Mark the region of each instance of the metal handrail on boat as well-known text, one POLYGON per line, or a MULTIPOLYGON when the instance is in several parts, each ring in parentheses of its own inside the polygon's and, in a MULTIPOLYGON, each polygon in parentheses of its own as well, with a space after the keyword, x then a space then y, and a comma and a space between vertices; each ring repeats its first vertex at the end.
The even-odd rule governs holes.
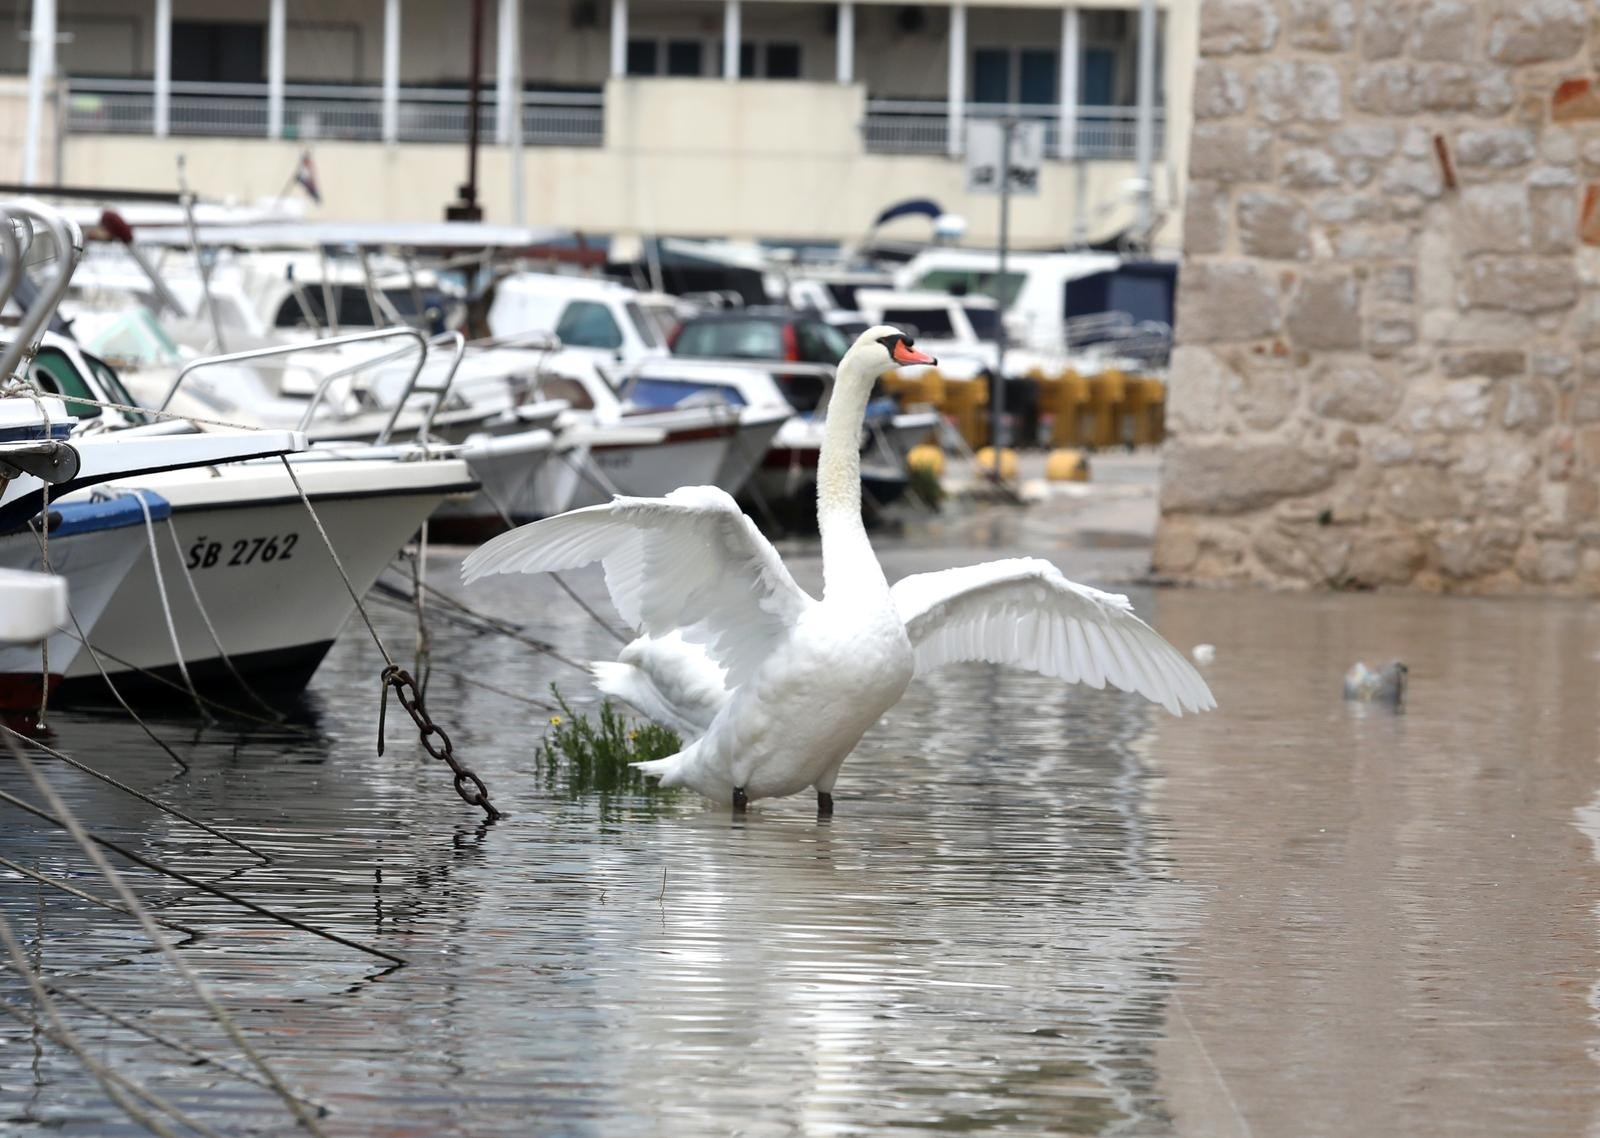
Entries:
MULTIPOLYGON (((59 266, 56 276, 42 289, 36 302, 22 317, 14 339, 0 353, 0 381, 11 377, 20 362, 35 353, 39 336, 64 297, 83 247, 83 236, 79 226, 43 203, 24 199, 4 203, 4 210, 8 217, 6 228, 10 228, 9 217, 15 215, 42 222, 52 235, 59 266)), ((19 250, 17 261, 19 275, 24 252, 19 250)), ((8 282, 15 286, 8 268, 8 282)), ((30 248, 32 236, 30 225, 30 248)))
MULTIPOLYGON (((426 362, 429 341, 417 330, 409 327, 397 327, 371 330, 324 339, 304 344, 283 345, 253 349, 193 360, 179 370, 157 408, 157 412, 165 412, 186 377, 196 371, 206 367, 283 356, 347 344, 398 338, 408 338, 414 340, 419 350, 417 362, 413 369, 407 389, 409 393, 426 362)), ((320 380, 296 429, 302 431, 307 430, 314 414, 332 382, 352 369, 344 369, 331 373, 320 380)), ((372 365, 371 360, 360 363, 362 368, 372 365)))
MULTIPOLYGON (((417 433, 417 442, 427 442, 435 416, 444 403, 466 351, 465 335, 458 330, 440 334, 427 343, 433 343, 448 339, 454 342, 452 360, 440 387, 420 389, 425 393, 436 393, 437 397, 430 406, 417 433)), ((420 366, 414 370, 402 395, 395 401, 389 418, 375 440, 375 445, 386 445, 406 402, 418 389, 416 385, 422 369, 420 366)))

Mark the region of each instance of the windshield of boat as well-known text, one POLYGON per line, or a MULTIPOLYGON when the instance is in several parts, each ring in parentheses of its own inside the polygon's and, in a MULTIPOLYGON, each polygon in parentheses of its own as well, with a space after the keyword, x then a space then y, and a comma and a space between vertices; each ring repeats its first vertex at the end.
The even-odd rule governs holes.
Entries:
POLYGON ((1013 304, 1026 279, 1025 273, 1008 271, 1005 275, 1003 289, 997 272, 977 269, 936 269, 925 273, 911 285, 911 289, 988 296, 998 301, 1002 308, 1013 304))
POLYGON ((58 348, 46 347, 40 350, 32 362, 29 373, 29 380, 44 393, 67 397, 69 412, 82 420, 100 416, 102 409, 89 401, 101 399, 68 356, 58 348))
MULTIPOLYGON (((113 368, 100 359, 85 350, 82 354, 84 360, 104 395, 110 401, 129 407, 137 405, 113 368)), ((140 411, 129 411, 125 410, 121 413, 128 419, 134 422, 143 423, 151 421, 150 416, 140 411)))
POLYGON ((980 340, 991 341, 998 338, 1000 328, 999 311, 991 307, 975 305, 964 305, 962 306, 975 334, 980 340))

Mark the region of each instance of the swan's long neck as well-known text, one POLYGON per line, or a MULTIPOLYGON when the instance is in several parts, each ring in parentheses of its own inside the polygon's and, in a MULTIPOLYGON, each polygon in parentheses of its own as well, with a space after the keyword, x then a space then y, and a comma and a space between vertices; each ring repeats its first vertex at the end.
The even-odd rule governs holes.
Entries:
POLYGON ((818 469, 818 521, 822 547, 825 597, 870 592, 873 585, 886 590, 887 582, 870 545, 861 517, 860 434, 873 379, 857 361, 847 357, 838 370, 828 407, 818 469))

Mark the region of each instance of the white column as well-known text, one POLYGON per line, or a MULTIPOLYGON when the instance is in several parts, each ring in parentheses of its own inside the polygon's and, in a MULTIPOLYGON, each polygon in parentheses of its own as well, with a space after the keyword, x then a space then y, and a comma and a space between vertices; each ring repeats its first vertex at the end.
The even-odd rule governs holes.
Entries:
POLYGON ((400 0, 385 0, 385 9, 383 31, 382 82, 382 137, 385 142, 396 142, 398 137, 398 103, 401 23, 400 0))
POLYGON ((612 0, 612 7, 610 33, 610 73, 613 78, 625 76, 627 68, 628 18, 628 0, 612 0))
POLYGON ((957 1, 949 9, 950 26, 947 89, 947 117, 948 153, 955 158, 964 153, 964 108, 966 92, 966 5, 957 1))
POLYGON ((271 0, 269 15, 268 36, 268 137, 276 139, 283 136, 284 112, 286 14, 286 0, 271 0))
POLYGON ((836 69, 837 81, 842 84, 852 83, 854 79, 853 71, 855 30, 854 7, 854 0, 840 0, 838 5, 836 43, 836 69))
POLYGON ((516 100, 514 86, 516 80, 514 60, 519 53, 519 16, 520 0, 500 0, 498 17, 496 87, 496 141, 501 144, 510 144, 511 134, 516 100))
POLYGON ((22 173, 23 181, 28 184, 37 184, 46 89, 54 81, 57 25, 55 0, 33 0, 30 40, 26 125, 22 173))
POLYGON ((153 129, 156 137, 167 137, 170 128, 171 44, 171 0, 156 0, 154 30, 154 82, 153 129))
POLYGON ((1080 79, 1080 10, 1076 7, 1065 7, 1062 12, 1062 23, 1059 75, 1060 79, 1059 102, 1058 157, 1068 159, 1075 157, 1076 150, 1080 79))
POLYGON ((727 79, 739 79, 739 71, 741 31, 741 19, 740 0, 724 0, 725 7, 724 12, 723 77, 727 79))
POLYGON ((1153 134, 1156 16, 1154 0, 1141 0, 1137 64, 1137 111, 1135 144, 1137 173, 1141 184, 1138 194, 1137 219, 1141 237, 1148 237, 1153 217, 1153 134))

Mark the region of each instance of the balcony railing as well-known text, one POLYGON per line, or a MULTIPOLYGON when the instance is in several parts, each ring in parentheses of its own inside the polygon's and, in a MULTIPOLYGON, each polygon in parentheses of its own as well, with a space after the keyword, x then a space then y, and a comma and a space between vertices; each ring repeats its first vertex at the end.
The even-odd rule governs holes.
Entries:
MULTIPOLYGON (((948 153, 949 133, 948 105, 944 102, 870 99, 868 103, 864 131, 866 150, 879 153, 938 154, 948 153)), ((1076 115, 1074 155, 1094 159, 1125 159, 1134 157, 1137 109, 1132 107, 1080 106, 1076 115)), ((1062 126, 1058 107, 1052 105, 967 103, 964 110, 965 120, 1011 116, 1045 123, 1047 157, 1061 157, 1062 126)), ((1154 116, 1154 150, 1158 156, 1164 147, 1164 113, 1158 108, 1154 116)))
MULTIPOLYGON (((286 139, 376 141, 383 139, 381 88, 328 85, 289 85, 285 87, 283 133, 286 139)), ((169 102, 169 134, 190 136, 267 137, 268 101, 265 84, 174 83, 169 102)), ((153 82, 146 80, 74 79, 68 81, 67 130, 79 133, 152 134, 155 121, 153 82)), ((523 139, 530 145, 600 146, 603 141, 603 96, 598 92, 526 92, 523 96, 523 139)), ((455 89, 400 88, 397 111, 397 141, 458 143, 467 137, 470 109, 467 91, 455 89)), ((484 140, 493 141, 497 115, 494 90, 480 91, 479 127, 484 140)))

